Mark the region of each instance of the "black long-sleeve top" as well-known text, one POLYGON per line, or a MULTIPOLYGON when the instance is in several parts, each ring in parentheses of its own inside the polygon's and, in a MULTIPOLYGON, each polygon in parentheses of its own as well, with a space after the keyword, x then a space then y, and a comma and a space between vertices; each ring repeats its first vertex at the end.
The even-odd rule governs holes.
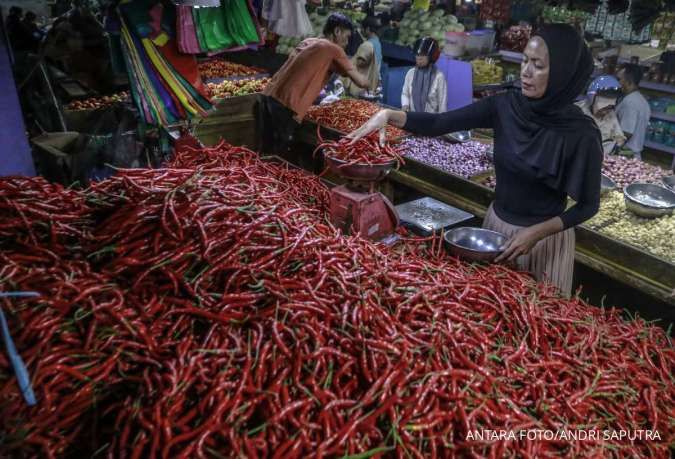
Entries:
MULTIPOLYGON (((574 154, 583 155, 583 161, 577 161, 579 167, 570 168, 567 173, 583 174, 579 196, 573 196, 576 200, 576 205, 565 211, 568 192, 550 187, 539 178, 535 169, 520 158, 515 152, 515 144, 508 132, 514 132, 515 127, 512 109, 506 93, 491 97, 485 98, 471 105, 455 110, 439 114, 419 113, 408 113, 404 129, 416 135, 437 136, 453 132, 478 128, 494 128, 494 159, 497 182, 495 194, 494 210, 500 218, 508 223, 519 226, 531 226, 557 216, 561 218, 564 228, 573 227, 591 218, 599 210, 602 155, 595 152, 578 151, 574 154)), ((578 150, 585 150, 584 143, 580 141, 578 150)))

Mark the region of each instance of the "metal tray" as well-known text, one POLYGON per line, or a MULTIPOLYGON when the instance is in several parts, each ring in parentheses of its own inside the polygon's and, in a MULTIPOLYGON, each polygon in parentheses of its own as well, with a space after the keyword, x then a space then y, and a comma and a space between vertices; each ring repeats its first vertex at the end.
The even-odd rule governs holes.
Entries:
POLYGON ((431 234, 466 222, 474 218, 474 215, 436 200, 430 197, 427 197, 396 206, 396 210, 399 215, 402 224, 409 228, 417 234, 427 236, 431 234))

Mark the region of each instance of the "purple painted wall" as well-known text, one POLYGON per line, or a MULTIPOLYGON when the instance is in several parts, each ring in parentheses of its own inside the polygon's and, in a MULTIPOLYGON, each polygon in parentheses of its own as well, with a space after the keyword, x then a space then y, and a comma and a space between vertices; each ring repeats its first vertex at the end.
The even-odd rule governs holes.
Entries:
POLYGON ((31 150, 26 137, 24 123, 15 83, 12 72, 7 45, 5 38, 4 21, 3 15, 0 13, 0 176, 15 175, 35 176, 35 170, 31 150))

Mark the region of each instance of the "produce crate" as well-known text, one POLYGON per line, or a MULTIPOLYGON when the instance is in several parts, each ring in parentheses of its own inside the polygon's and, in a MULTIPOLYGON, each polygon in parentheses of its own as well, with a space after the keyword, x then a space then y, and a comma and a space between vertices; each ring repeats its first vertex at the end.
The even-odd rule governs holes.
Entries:
POLYGON ((130 101, 123 102, 118 100, 96 108, 84 109, 79 110, 65 107, 62 111, 67 130, 85 133, 110 133, 115 132, 121 119, 125 119, 126 123, 137 118, 136 111, 130 101))
POLYGON ((94 109, 92 110, 64 110, 63 113, 66 127, 69 131, 84 132, 91 126, 96 123, 97 118, 102 116, 104 109, 94 109))
POLYGON ((234 145, 252 148, 256 147, 257 139, 255 129, 255 116, 256 104, 259 99, 259 94, 250 94, 215 101, 214 106, 207 117, 195 119, 192 123, 196 124, 195 135, 204 145, 211 146, 217 144, 221 138, 234 145))
POLYGON ((490 168, 490 169, 478 174, 474 175, 469 178, 472 182, 475 182, 481 184, 487 179, 490 177, 494 176, 494 168, 490 168))
POLYGON ((205 84, 211 83, 218 84, 224 81, 237 81, 251 79, 259 79, 271 77, 269 73, 258 73, 253 75, 246 75, 226 77, 214 78, 203 79, 205 84))

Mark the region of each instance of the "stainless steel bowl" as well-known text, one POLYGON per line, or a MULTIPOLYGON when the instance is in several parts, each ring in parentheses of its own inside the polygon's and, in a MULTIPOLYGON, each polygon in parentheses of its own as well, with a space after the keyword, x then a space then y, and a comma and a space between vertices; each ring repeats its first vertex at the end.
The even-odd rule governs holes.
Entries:
POLYGON ((348 179, 363 181, 378 181, 383 179, 396 165, 396 161, 392 161, 388 163, 375 165, 359 164, 349 164, 345 161, 326 155, 325 159, 329 169, 335 174, 348 179))
POLYGON ((655 218, 671 214, 675 208, 675 192, 658 185, 642 183, 635 183, 628 186, 624 189, 624 196, 627 209, 639 216, 646 218, 655 218))
POLYGON ((675 191, 675 175, 669 175, 671 176, 666 176, 662 178, 662 181, 664 185, 672 191, 675 191))
POLYGON ((613 190, 617 187, 616 183, 610 178, 604 174, 602 174, 601 185, 601 195, 604 195, 613 190))
POLYGON ((456 142, 463 143, 471 141, 472 139, 471 131, 458 131, 446 135, 451 140, 456 142))
POLYGON ((473 261, 477 261, 492 262, 497 256, 503 252, 502 247, 507 243, 507 237, 500 233, 494 231, 473 227, 460 227, 449 231, 444 234, 444 239, 446 247, 450 253, 465 259, 473 261))

